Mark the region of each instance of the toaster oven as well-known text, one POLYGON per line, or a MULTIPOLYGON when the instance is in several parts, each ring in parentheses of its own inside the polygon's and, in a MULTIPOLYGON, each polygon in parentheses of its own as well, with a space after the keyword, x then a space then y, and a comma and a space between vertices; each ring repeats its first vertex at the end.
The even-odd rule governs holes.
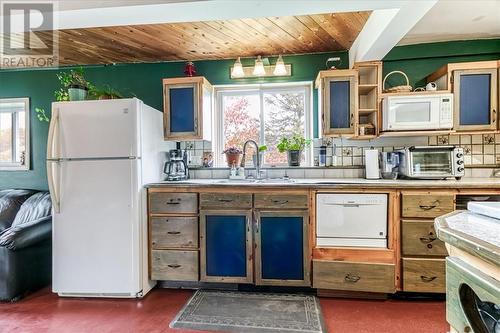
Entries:
POLYGON ((459 179, 465 175, 464 156, 463 148, 452 146, 412 146, 397 151, 400 155, 399 173, 403 178, 422 179, 439 179, 454 178, 459 179))

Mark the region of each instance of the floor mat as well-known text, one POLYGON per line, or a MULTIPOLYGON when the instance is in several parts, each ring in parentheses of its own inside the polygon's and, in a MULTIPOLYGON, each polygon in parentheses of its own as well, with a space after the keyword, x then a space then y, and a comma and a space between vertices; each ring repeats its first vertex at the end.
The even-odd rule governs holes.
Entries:
POLYGON ((300 333, 325 333, 319 301, 315 296, 307 295, 274 294, 268 293, 241 292, 198 290, 179 313, 169 326, 173 328, 185 328, 197 330, 254 333, 277 332, 300 333))

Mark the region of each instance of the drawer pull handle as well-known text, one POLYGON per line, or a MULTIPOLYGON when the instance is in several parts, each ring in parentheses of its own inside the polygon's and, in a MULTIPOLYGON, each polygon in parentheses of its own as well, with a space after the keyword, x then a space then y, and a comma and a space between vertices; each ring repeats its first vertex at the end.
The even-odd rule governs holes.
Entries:
POLYGON ((420 204, 419 207, 423 210, 430 210, 436 208, 438 205, 439 207, 439 200, 437 200, 430 205, 424 205, 420 204))
POLYGON ((176 199, 178 200, 172 199, 171 199, 166 203, 169 205, 176 205, 180 204, 181 200, 182 199, 176 199))
POLYGON ((181 265, 177 264, 168 264, 170 265, 166 265, 171 268, 176 269, 181 267, 181 265))
POLYGON ((435 277, 420 276, 421 280, 426 283, 428 283, 433 281, 438 277, 434 276, 435 277))
POLYGON ((233 202, 233 199, 219 198, 218 201, 221 202, 230 203, 228 202, 233 202))
POLYGON ((176 231, 168 231, 167 233, 171 235, 177 235, 181 233, 182 232, 176 231))
POLYGON ((361 277, 357 275, 353 275, 349 273, 345 277, 345 281, 348 282, 354 283, 358 282, 361 278, 361 277))
POLYGON ((419 238, 422 243, 427 244, 432 242, 436 240, 438 238, 434 237, 428 236, 430 237, 421 237, 419 238))
POLYGON ((287 200, 272 200, 273 203, 281 205, 287 204, 289 201, 287 200))

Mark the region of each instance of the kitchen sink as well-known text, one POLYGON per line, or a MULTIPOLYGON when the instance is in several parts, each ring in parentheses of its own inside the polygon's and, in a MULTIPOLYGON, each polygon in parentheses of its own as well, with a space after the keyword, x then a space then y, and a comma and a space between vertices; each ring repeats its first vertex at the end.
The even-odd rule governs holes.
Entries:
POLYGON ((250 183, 267 184, 278 184, 289 183, 293 183, 296 181, 292 179, 288 179, 276 178, 274 179, 225 179, 217 181, 216 183, 221 184, 242 183, 247 183, 252 184, 250 183))

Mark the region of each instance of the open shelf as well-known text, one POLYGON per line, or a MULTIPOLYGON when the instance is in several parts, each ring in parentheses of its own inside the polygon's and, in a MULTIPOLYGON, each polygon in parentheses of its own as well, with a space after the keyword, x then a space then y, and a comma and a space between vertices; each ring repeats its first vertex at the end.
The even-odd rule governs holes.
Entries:
POLYGON ((381 81, 382 63, 378 61, 355 63, 354 67, 358 72, 358 99, 357 122, 356 133, 352 139, 361 140, 369 140, 377 137, 380 129, 379 112, 380 114, 380 99, 381 81), (363 127, 370 130, 369 134, 363 134, 363 127))
POLYGON ((358 86, 358 90, 359 94, 366 94, 373 90, 378 88, 378 84, 359 84, 358 86))
POLYGON ((371 113, 376 112, 379 110, 375 108, 371 108, 373 109, 358 109, 359 114, 362 115, 370 114, 371 113))

